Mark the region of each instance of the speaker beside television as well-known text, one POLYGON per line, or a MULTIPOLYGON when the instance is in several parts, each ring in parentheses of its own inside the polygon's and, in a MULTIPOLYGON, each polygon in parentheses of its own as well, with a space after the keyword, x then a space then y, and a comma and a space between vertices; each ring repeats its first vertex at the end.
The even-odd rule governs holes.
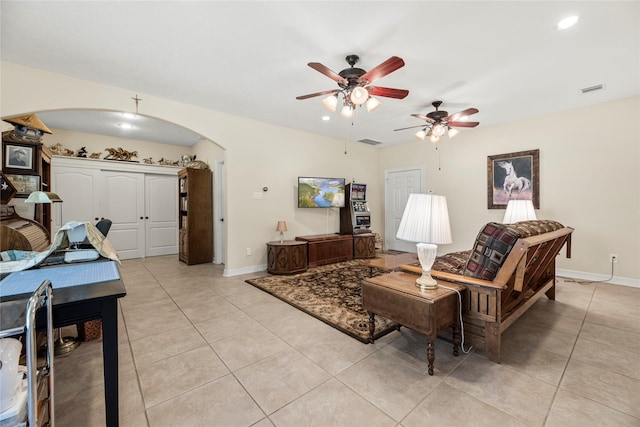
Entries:
POLYGON ((305 177, 298 177, 298 208, 341 208, 345 207, 345 178, 305 177))

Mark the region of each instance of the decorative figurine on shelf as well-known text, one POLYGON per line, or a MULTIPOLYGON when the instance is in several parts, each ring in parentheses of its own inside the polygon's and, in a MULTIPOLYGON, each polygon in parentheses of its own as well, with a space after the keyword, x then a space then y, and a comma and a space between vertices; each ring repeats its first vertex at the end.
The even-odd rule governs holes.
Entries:
POLYGON ((179 166, 185 166, 189 163, 195 161, 196 157, 196 155, 182 155, 178 163, 179 166))
POLYGON ((58 144, 52 145, 49 148, 53 155, 62 155, 63 149, 63 147, 61 143, 56 143, 58 144))
POLYGON ((134 160, 130 160, 134 157, 137 157, 137 151, 127 151, 120 147, 116 148, 118 149, 112 148, 107 148, 105 149, 109 154, 103 158, 109 160, 114 160, 127 161, 134 162, 134 160))
POLYGON ((63 156, 72 157, 74 156, 75 152, 73 150, 67 149, 63 149, 62 154, 63 156))
POLYGON ((144 164, 153 164, 152 157, 147 157, 149 158, 144 158, 143 161, 144 164))
POLYGON ((121 151, 122 153, 122 148, 114 149, 116 148, 105 148, 105 151, 109 152, 108 153, 104 158, 106 160, 117 160, 120 156, 121 151))
POLYGON ((194 160, 184 165, 186 168, 197 169, 209 169, 209 165, 206 162, 198 160, 194 160))
POLYGON ((86 147, 83 146, 77 151, 76 156, 77 157, 83 158, 87 158, 87 152, 86 147))
POLYGON ((100 159, 101 153, 99 152, 94 152, 89 155, 89 158, 94 159, 100 159))
POLYGON ((179 162, 174 162, 170 160, 163 158, 161 158, 158 163, 161 165, 174 165, 178 163, 179 162))
POLYGON ((132 160, 133 157, 137 157, 137 151, 133 151, 129 152, 130 151, 123 150, 122 156, 122 160, 131 162, 135 160, 132 160))

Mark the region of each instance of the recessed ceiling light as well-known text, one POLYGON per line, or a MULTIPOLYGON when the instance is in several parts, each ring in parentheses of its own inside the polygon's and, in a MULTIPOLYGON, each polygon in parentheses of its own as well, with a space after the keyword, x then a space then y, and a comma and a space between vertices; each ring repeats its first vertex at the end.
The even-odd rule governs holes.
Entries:
POLYGON ((578 22, 579 18, 578 16, 570 16, 559 21, 556 27, 557 30, 564 30, 569 28, 573 26, 578 22))
POLYGON ((325 121, 329 121, 331 119, 330 116, 322 116, 322 120, 325 121))

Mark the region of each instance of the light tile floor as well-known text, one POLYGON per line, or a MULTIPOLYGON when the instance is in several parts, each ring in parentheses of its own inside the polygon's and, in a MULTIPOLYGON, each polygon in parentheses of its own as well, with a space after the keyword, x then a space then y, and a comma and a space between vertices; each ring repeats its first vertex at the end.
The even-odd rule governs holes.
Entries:
MULTIPOLYGON (((437 341, 434 377, 427 374, 426 340, 405 327, 367 346, 247 284, 243 280, 267 273, 223 278, 222 267, 210 264, 189 266, 177 262, 177 255, 124 261, 121 270, 128 294, 121 300, 119 318, 120 426, 184 426, 426 426, 640 426, 640 289, 601 283, 580 283, 560 278, 555 301, 540 300, 503 335, 502 364, 491 363, 478 351, 453 357, 449 343, 437 341)), ((85 342, 69 356, 55 358, 56 426, 104 426, 104 413, 101 340, 85 342)))

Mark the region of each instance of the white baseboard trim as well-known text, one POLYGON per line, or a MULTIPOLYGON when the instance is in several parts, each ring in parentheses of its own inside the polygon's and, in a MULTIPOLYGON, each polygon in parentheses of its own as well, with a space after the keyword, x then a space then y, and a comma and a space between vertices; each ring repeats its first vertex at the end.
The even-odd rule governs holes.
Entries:
POLYGON ((240 275, 253 273, 257 272, 266 271, 267 267, 267 264, 262 264, 258 265, 250 266, 231 270, 226 268, 224 269, 223 274, 224 277, 231 277, 240 275))
MULTIPOLYGON (((608 280, 610 276, 606 275, 569 270, 561 269, 556 269, 556 274, 559 276, 583 280, 587 280, 596 282, 601 281, 607 281, 608 283, 627 286, 640 288, 640 280, 618 276, 614 276, 612 279, 608 280)), ((225 268, 223 274, 224 277, 231 277, 240 275, 266 271, 268 265, 264 264, 258 264, 260 265, 249 266, 236 269, 229 269, 225 268)))
POLYGON ((607 281, 608 283, 640 288, 640 279, 635 279, 617 276, 614 276, 609 280, 610 275, 606 275, 576 271, 560 269, 556 269, 556 275, 566 277, 577 279, 593 281, 595 282, 600 281, 607 281))

